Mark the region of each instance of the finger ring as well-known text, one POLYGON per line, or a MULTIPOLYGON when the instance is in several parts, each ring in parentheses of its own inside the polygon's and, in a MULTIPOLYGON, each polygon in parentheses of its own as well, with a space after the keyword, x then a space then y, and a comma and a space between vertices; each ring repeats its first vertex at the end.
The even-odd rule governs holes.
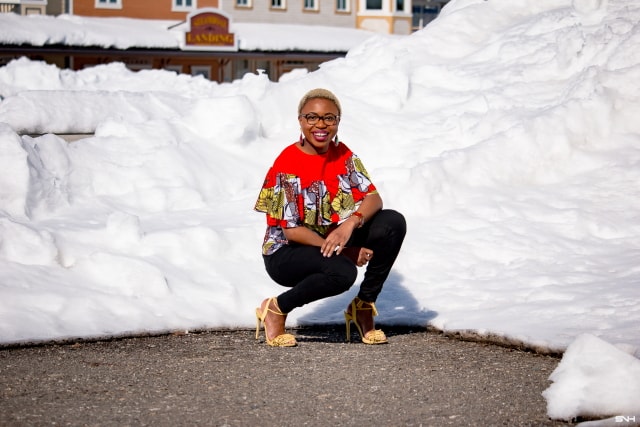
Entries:
POLYGON ((369 258, 370 256, 370 254, 366 254, 366 257, 369 258))

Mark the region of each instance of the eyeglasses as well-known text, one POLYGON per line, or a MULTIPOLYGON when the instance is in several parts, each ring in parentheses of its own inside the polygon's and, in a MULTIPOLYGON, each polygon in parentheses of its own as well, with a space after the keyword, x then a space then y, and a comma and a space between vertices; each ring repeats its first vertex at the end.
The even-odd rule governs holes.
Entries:
POLYGON ((322 120, 325 125, 330 126, 337 124, 339 120, 340 116, 332 114, 328 114, 324 116, 320 116, 315 113, 309 113, 307 114, 301 114, 298 118, 302 117, 306 119, 306 121, 309 125, 313 125, 317 124, 319 120, 322 120))

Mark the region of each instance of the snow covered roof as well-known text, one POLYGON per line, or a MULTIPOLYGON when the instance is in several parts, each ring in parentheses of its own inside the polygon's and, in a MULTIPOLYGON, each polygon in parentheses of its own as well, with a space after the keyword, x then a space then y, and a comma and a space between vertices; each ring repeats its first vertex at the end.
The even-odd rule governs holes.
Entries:
MULTIPOLYGON (((96 47, 116 49, 144 48, 161 49, 181 49, 184 45, 184 34, 187 24, 176 21, 149 20, 126 18, 104 18, 63 15, 56 16, 36 15, 22 16, 3 12, 0 16, 0 45, 16 45, 47 46, 59 45, 79 47, 96 47)), ((369 38, 382 35, 368 31, 341 27, 255 23, 231 23, 230 30, 239 39, 239 51, 292 51, 315 52, 346 52, 369 38)))

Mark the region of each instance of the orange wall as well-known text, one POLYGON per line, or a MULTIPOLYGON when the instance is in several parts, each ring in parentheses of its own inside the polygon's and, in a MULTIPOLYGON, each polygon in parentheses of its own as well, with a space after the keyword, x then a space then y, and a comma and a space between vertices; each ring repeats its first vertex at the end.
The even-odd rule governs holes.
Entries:
MULTIPOLYGON (((172 9, 173 0, 122 0, 122 9, 95 8, 96 0, 73 0, 73 14, 84 16, 109 17, 125 17, 146 19, 179 20, 185 19, 187 12, 173 12, 172 9)), ((219 0, 198 0, 197 3, 198 8, 211 7, 219 7, 219 0)))

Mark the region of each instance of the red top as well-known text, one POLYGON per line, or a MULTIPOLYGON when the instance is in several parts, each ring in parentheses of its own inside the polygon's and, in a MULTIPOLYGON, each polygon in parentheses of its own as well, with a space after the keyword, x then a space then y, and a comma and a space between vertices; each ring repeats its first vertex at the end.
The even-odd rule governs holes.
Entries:
POLYGON ((306 226, 324 236, 331 226, 349 217, 366 195, 377 192, 359 158, 344 143, 331 144, 326 153, 314 155, 306 154, 293 144, 285 148, 277 158, 267 174, 254 210, 266 213, 267 229, 263 245, 263 254, 269 255, 287 243, 282 229, 300 226, 306 226))

